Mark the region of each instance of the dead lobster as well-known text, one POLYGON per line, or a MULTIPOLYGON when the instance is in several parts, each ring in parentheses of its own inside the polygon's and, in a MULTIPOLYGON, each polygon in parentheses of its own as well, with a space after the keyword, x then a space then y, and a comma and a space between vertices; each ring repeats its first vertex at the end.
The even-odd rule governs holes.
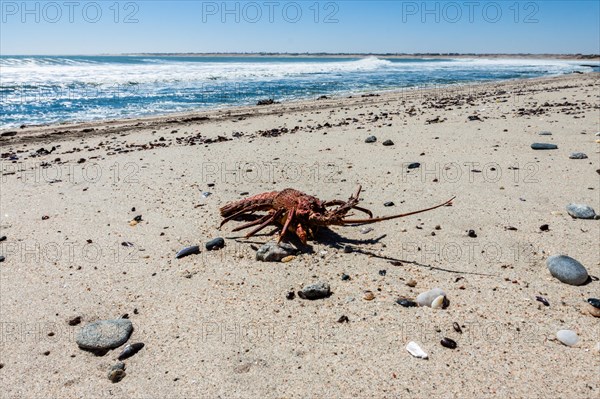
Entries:
POLYGON ((282 190, 259 194, 245 199, 227 204, 220 209, 221 216, 225 218, 221 223, 220 228, 229 221, 244 215, 260 211, 269 212, 255 220, 237 227, 233 231, 238 231, 257 226, 246 235, 246 238, 253 236, 263 229, 270 225, 283 226, 279 238, 280 242, 288 231, 294 233, 304 244, 309 238, 313 238, 318 226, 345 225, 351 224, 361 225, 408 216, 432 210, 450 204, 455 197, 441 204, 428 208, 402 214, 374 218, 371 211, 358 206, 361 188, 359 184, 356 194, 350 197, 348 201, 338 200, 322 201, 315 197, 290 188, 282 190), (368 215, 367 219, 345 219, 353 208, 368 215))

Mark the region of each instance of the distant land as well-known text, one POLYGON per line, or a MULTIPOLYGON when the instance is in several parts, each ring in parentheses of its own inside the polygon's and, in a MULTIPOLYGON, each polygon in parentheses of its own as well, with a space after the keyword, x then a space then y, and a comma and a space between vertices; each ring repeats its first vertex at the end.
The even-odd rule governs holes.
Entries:
POLYGON ((155 56, 166 57, 170 56, 185 57, 317 57, 346 57, 350 58, 363 57, 407 58, 501 58, 524 59, 555 59, 578 60, 600 60, 600 54, 542 54, 520 53, 447 53, 414 53, 410 54, 406 53, 292 53, 266 52, 230 53, 226 52, 220 53, 191 53, 127 53, 119 55, 136 56, 155 56))

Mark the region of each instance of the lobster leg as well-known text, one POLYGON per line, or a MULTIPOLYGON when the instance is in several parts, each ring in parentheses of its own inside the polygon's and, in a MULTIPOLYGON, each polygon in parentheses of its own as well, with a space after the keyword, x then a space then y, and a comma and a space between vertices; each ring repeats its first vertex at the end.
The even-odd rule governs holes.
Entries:
POLYGON ((236 232, 262 223, 271 218, 272 217, 271 213, 266 215, 256 220, 243 225, 239 226, 232 230, 232 232, 236 232))
POLYGON ((275 212, 265 221, 259 226, 247 234, 245 237, 248 238, 254 235, 266 227, 273 222, 285 211, 284 209, 280 209, 275 212))
POLYGON ((278 240, 278 244, 282 239, 286 233, 289 226, 293 218, 295 213, 295 209, 293 207, 289 212, 287 216, 287 218, 282 230, 280 236, 278 240))
MULTIPOLYGON (((347 204, 348 203, 342 200, 332 200, 325 202, 323 205, 325 206, 338 205, 342 206, 347 204)), ((373 217, 372 212, 368 209, 356 206, 352 206, 351 209, 355 209, 367 214, 371 217, 373 217)))
POLYGON ((265 205, 263 204, 254 204, 244 208, 232 215, 224 219, 221 223, 219 227, 220 228, 226 223, 231 220, 245 213, 264 209, 265 205))

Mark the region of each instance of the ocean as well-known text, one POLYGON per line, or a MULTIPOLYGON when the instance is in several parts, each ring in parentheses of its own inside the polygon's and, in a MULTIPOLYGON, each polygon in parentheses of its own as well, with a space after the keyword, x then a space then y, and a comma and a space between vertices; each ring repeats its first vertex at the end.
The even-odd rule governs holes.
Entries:
POLYGON ((580 61, 495 59, 389 59, 372 57, 362 58, 258 57, 96 56, 0 56, 0 128, 5 129, 24 125, 101 120, 145 116, 255 104, 258 100, 271 98, 277 101, 312 99, 325 95, 330 96, 345 95, 414 88, 437 87, 467 83, 547 76, 592 71, 591 67, 581 66, 590 62, 580 61))

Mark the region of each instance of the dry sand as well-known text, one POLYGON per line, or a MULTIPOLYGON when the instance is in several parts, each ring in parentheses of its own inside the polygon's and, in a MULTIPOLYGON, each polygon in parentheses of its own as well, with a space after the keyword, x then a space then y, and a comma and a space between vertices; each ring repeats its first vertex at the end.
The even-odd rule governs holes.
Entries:
POLYGON ((1 139, 0 234, 8 237, 0 246, 0 318, 2 329, 0 383, 4 397, 335 398, 449 397, 600 398, 600 322, 585 312, 586 298, 600 296, 598 279, 582 286, 569 286, 551 277, 544 262, 552 254, 566 254, 579 260, 592 276, 600 276, 599 221, 572 219, 564 210, 569 202, 586 203, 600 211, 598 138, 600 105, 598 73, 522 81, 233 109, 179 116, 90 124, 24 128, 1 139), (370 225, 375 230, 363 235, 358 227, 332 228, 289 264, 256 262, 251 244, 258 246, 272 238, 264 234, 247 239, 231 231, 236 221, 219 230, 219 206, 249 194, 292 187, 324 199, 347 199, 359 183, 363 185, 362 205, 381 215, 414 210, 440 203, 456 194, 454 205, 411 217, 370 225), (118 318, 126 312, 136 328, 129 342, 143 342, 147 346, 125 362, 127 375, 120 383, 112 384, 106 376, 120 349, 99 357, 78 348, 73 337, 80 327, 95 320, 118 318), (394 302, 400 296, 410 297, 435 287, 444 288, 451 303, 447 309, 403 308, 394 302), (328 281, 334 294, 323 301, 286 300, 286 294, 316 281, 328 281), (202 244, 218 235, 226 238, 226 248, 176 260, 173 255, 186 245, 202 244), (575 329, 581 340, 575 347, 566 347, 554 339, 557 330, 575 329), (429 361, 414 358, 403 348, 414 340, 429 354, 429 361), (559 150, 533 151, 532 142, 555 142, 559 150), (439 345, 443 336, 458 341, 454 351, 439 345), (570 160, 570 152, 586 152, 590 159, 570 160), (57 147, 51 154, 31 157, 38 149, 57 147), (363 300, 365 289, 376 293, 373 301, 363 300), (82 324, 70 327, 68 320, 80 315, 82 324), (549 308, 536 301, 536 295, 548 298, 549 308), (138 214, 144 219, 134 227, 128 223, 138 214), (375 144, 364 143, 368 135, 378 136, 375 144), (452 322, 462 325, 463 334, 453 331, 452 322), (407 170, 410 162, 420 162, 420 168, 407 170), (6 154, 18 154, 18 161, 11 162, 6 154), (468 229, 474 229, 478 238, 468 238, 468 229), (336 322, 344 314, 350 322, 336 322), (476 114, 482 121, 467 121, 476 114), (381 145, 388 138, 396 145, 381 145), (355 251, 343 253, 346 244, 355 251), (553 135, 538 136, 545 129, 553 135))

